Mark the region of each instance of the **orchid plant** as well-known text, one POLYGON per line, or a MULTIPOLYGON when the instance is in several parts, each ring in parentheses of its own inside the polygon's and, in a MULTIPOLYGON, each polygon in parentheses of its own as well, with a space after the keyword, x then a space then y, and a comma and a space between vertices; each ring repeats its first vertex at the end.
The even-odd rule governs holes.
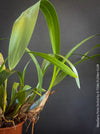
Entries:
MULTIPOLYGON (((58 18, 54 6, 47 0, 39 0, 38 2, 23 12, 16 20, 13 25, 9 44, 8 56, 4 61, 2 53, 0 53, 0 99, 1 97, 0 104, 0 121, 3 122, 9 122, 13 124, 16 124, 16 118, 17 120, 30 119, 36 119, 36 117, 40 112, 43 108, 50 94, 53 87, 60 83, 67 75, 73 77, 76 81, 78 88, 80 88, 80 83, 78 73, 76 67, 78 64, 89 59, 94 59, 94 61, 96 57, 100 56, 100 54, 89 56, 90 51, 98 47, 100 47, 100 43, 92 48, 87 52, 85 54, 81 55, 81 59, 74 64, 73 65, 69 59, 76 49, 77 49, 87 41, 97 36, 100 36, 100 34, 93 35, 89 37, 88 37, 79 43, 73 48, 64 56, 60 54, 60 31, 58 18), (39 12, 40 9, 46 20, 50 37, 52 48, 52 53, 48 54, 49 53, 35 52, 33 51, 35 50, 30 50, 28 49, 28 45, 34 30, 38 16, 39 12), (24 66, 23 72, 19 72, 18 70, 15 70, 15 68, 18 64, 25 52, 30 56, 36 66, 38 78, 38 82, 36 87, 31 87, 30 85, 26 85, 25 82, 25 73, 27 68, 30 63, 30 61, 27 62, 25 68, 24 66), (8 98, 7 97, 7 85, 7 81, 11 75, 15 74, 14 73, 19 76, 20 83, 16 82, 13 83, 12 88, 10 103, 7 103, 8 98), (50 65, 53 64, 54 66, 53 73, 50 84, 47 90, 43 89, 42 85, 43 81, 43 78, 50 65), (36 58, 38 56, 43 58, 42 66, 41 64, 40 66, 36 58), (8 62, 8 68, 6 68, 6 62, 8 62), (37 96, 40 97, 36 100, 37 96)), ((1 124, 0 126, 3 127, 1 124)))

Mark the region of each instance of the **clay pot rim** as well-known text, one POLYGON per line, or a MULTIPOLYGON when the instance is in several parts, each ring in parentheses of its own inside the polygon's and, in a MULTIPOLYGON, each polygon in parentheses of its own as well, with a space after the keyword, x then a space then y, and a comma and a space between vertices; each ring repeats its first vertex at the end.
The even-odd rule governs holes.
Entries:
POLYGON ((8 127, 0 128, 0 131, 5 130, 14 129, 24 124, 25 121, 23 121, 19 123, 14 126, 10 127, 8 127))

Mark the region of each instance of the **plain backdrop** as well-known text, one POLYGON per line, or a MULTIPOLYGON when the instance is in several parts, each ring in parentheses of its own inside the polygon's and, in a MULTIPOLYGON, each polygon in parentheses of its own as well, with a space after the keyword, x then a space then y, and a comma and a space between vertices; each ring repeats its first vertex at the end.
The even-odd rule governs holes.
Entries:
MULTIPOLYGON (((55 87, 56 93, 51 96, 50 97, 43 110, 40 114, 40 119, 35 126, 34 130, 34 134, 100 134, 100 128, 96 128, 96 66, 96 62, 92 60, 87 61, 77 66, 77 70, 78 70, 81 83, 81 87, 80 90, 78 89, 74 79, 67 76, 60 84, 55 87)), ((50 0, 54 5, 58 15, 60 25, 61 37, 61 54, 65 55, 68 51, 78 43, 87 37, 95 34, 100 33, 100 0, 50 0)), ((5 38, 10 38, 11 31, 13 23, 21 13, 23 11, 38 1, 36 0, 0 0, 0 38, 5 37, 5 38)), ((45 19, 43 15, 40 11, 36 26, 32 38, 28 47, 34 51, 38 51, 43 52, 52 53, 51 43, 50 42, 48 30, 45 19)), ((30 84, 32 86, 37 84, 37 74, 36 69, 33 63, 31 63, 26 73, 26 84, 30 84)), ((87 50, 96 45, 100 43, 100 37, 96 37, 88 41, 75 52, 84 54, 87 50)), ((8 40, 0 41, 0 51, 3 53, 4 57, 8 57, 8 51, 9 39, 8 40)), ((52 76, 52 72, 53 68, 51 67, 45 75, 43 84, 43 88, 47 89, 52 76)), ((16 70, 22 71, 24 66, 29 58, 26 53, 16 68, 16 70)), ((18 78, 15 74, 14 77, 15 79, 10 78, 8 88, 8 95, 10 98, 10 94, 13 81, 18 81, 18 78)), ((74 64, 75 60, 80 60, 80 56, 73 55, 71 60, 74 64)), ((100 48, 96 48, 91 54, 96 54, 96 53, 100 54, 100 48)), ((28 133, 26 134, 31 134, 31 126, 27 133, 24 126, 23 130, 23 134, 28 133)), ((42 59, 39 59, 40 64, 42 59)), ((100 58, 97 59, 100 60, 100 58)))

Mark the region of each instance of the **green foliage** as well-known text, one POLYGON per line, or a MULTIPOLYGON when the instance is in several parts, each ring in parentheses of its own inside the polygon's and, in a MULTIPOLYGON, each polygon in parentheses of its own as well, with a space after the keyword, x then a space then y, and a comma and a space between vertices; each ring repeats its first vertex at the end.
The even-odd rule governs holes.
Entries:
POLYGON ((69 75, 75 78, 77 78, 77 76, 68 66, 64 64, 55 57, 53 57, 45 53, 35 52, 29 52, 35 54, 37 56, 39 56, 47 60, 58 67, 64 72, 69 75))
POLYGON ((55 54, 59 54, 60 50, 60 32, 59 23, 58 19, 57 14, 53 6, 50 2, 46 0, 42 0, 40 4, 40 8, 44 15, 45 16, 49 31, 51 42, 54 55, 55 54))
MULTIPOLYGON (((76 45, 74 46, 76 47, 74 47, 67 53, 65 57, 68 59, 72 54, 73 56, 73 54, 75 51, 76 50, 87 41, 97 36, 100 36, 100 34, 95 34, 97 35, 93 35, 86 38, 82 41, 76 45)), ((97 45, 90 49, 91 50, 87 52, 82 56, 82 59, 80 61, 76 61, 78 62, 74 65, 77 65, 82 62, 89 59, 94 59, 92 58, 97 57, 100 55, 98 54, 94 56, 91 56, 87 57, 86 56, 88 53, 96 48, 98 48, 100 45, 99 44, 97 45), (85 57, 87 58, 83 59, 85 57)), ((53 82, 53 87, 60 83, 67 75, 63 72, 61 72, 55 79, 54 84, 53 82)), ((60 70, 58 68, 57 73, 58 74, 60 70)), ((76 81, 78 84, 80 82, 77 82, 77 79, 79 81, 77 78, 76 81)), ((79 84, 78 85, 77 83, 78 87, 80 87, 79 84)), ((98 60, 98 62, 99 62, 99 61, 98 60)))
POLYGON ((16 94, 16 96, 18 100, 19 103, 22 104, 25 102, 25 98, 27 97, 27 92, 32 92, 33 88, 32 90, 31 87, 32 86, 26 85, 22 88, 24 89, 19 90, 16 94), (31 90, 30 91, 30 89, 31 89, 31 90))
POLYGON ((91 59, 95 61, 100 64, 100 61, 95 59, 95 58, 100 57, 100 54, 95 54, 97 55, 87 56, 84 58, 76 62, 75 65, 79 65, 78 64, 83 62, 89 59, 91 59))
POLYGON ((18 70, 17 73, 19 77, 21 86, 20 88, 21 90, 24 86, 24 82, 26 70, 30 62, 30 59, 25 66, 23 70, 23 71, 22 75, 18 70))
POLYGON ((77 49, 83 44, 87 41, 97 36, 100 36, 100 34, 95 34, 97 35, 93 35, 88 37, 79 43, 74 47, 66 54, 66 58, 68 58, 73 54, 76 49, 77 49))
POLYGON ((33 32, 36 22, 38 15, 39 10, 40 2, 37 2, 37 3, 23 12, 20 16, 14 23, 12 30, 10 41, 9 48, 9 52, 8 61, 10 70, 14 69, 16 65, 17 65, 24 53, 25 52, 25 48, 27 47, 33 32))
MULTIPOLYGON (((75 78, 78 88, 80 88, 80 83, 78 73, 76 67, 78 64, 89 59, 92 59, 97 61, 95 58, 100 56, 100 54, 98 54, 90 56, 88 54, 93 50, 99 47, 100 47, 100 43, 92 48, 84 54, 82 55, 81 53, 81 59, 74 64, 71 63, 68 58, 74 53, 76 49, 77 49, 87 41, 97 36, 100 36, 100 34, 90 36, 79 43, 73 48, 64 56, 63 57, 60 53, 60 32, 59 23, 56 11, 53 5, 47 0, 41 0, 23 12, 17 19, 14 23, 12 29, 9 46, 8 57, 4 62, 4 60, 2 55, 0 52, 0 97, 1 99, 0 104, 0 108, 2 108, 4 114, 7 118, 11 119, 17 116, 20 112, 24 113, 33 112, 35 109, 40 112, 41 108, 39 110, 40 103, 42 108, 43 107, 48 98, 49 94, 53 87, 60 83, 67 75, 72 77, 75 78), (50 37, 53 53, 49 54, 40 52, 34 52, 34 50, 29 51, 31 50, 28 49, 28 45, 35 27, 39 11, 39 9, 41 10, 46 20, 50 37), (31 87, 30 85, 26 85, 25 82, 25 77, 26 69, 27 69, 30 62, 30 59, 27 63, 27 61, 22 73, 18 70, 14 70, 17 65, 21 59, 25 52, 25 51, 28 53, 35 65, 37 70, 38 80, 37 86, 35 87, 31 87), (10 100, 10 104, 7 105, 7 91, 6 93, 7 85, 7 80, 10 76, 14 74, 16 72, 19 77, 19 82, 14 82, 12 88, 11 96, 10 100), (43 77, 46 72, 51 64, 55 65, 54 66, 53 74, 52 75, 51 82, 47 90, 44 90, 42 87, 43 81, 43 77), (39 56, 43 58, 42 66, 40 66, 36 56, 39 56), (8 59, 8 62, 9 68, 7 69, 4 67, 8 59), (38 96, 39 100, 36 100, 38 96)), ((6 38, 2 38, 1 40, 5 39, 6 38)))
POLYGON ((0 85, 2 85, 7 78, 15 72, 15 71, 12 70, 11 72, 9 69, 6 69, 0 72, 0 85))
POLYGON ((18 90, 19 83, 14 82, 13 84, 11 96, 11 101, 12 103, 18 90))
POLYGON ((80 88, 80 83, 78 73, 74 65, 65 57, 61 55, 56 55, 60 57, 69 64, 74 73, 76 74, 77 78, 75 78, 78 88, 80 88))
POLYGON ((22 81, 23 85, 21 86, 24 86, 24 82, 26 70, 30 62, 30 59, 25 66, 23 72, 22 77, 22 81))
POLYGON ((29 54, 31 57, 36 66, 37 71, 38 75, 38 79, 39 83, 38 82, 38 87, 37 87, 40 93, 42 92, 42 86, 43 76, 42 71, 38 62, 33 54, 31 54, 29 49, 26 49, 29 54))
POLYGON ((84 57, 83 55, 81 59, 85 59, 83 58, 87 57, 88 54, 95 49, 99 47, 100 47, 100 44, 97 44, 97 45, 93 47, 88 51, 84 54, 84 57))

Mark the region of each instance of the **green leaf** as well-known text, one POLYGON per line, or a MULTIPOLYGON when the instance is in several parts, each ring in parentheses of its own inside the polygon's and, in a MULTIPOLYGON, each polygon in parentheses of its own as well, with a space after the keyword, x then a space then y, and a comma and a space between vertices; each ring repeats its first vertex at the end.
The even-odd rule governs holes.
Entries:
POLYGON ((32 93, 28 95, 22 107, 25 105, 24 109, 22 108, 24 111, 27 111, 31 105, 34 101, 36 97, 38 92, 37 93, 37 88, 34 88, 32 93), (26 104, 27 104, 27 105, 26 106, 26 104))
MULTIPOLYGON (((16 93, 14 89, 13 97, 12 95, 10 103, 9 105, 9 109, 11 107, 13 103, 17 100, 18 104, 19 105, 24 103, 26 96, 27 92, 32 92, 31 86, 27 85, 25 85, 23 89, 22 89, 17 92, 16 93), (30 91, 30 89, 31 89, 31 90, 30 91)), ((14 86, 19 87, 18 86, 17 82, 14 86)), ((15 88, 16 87, 14 87, 14 88, 15 88)))
MULTIPOLYGON (((32 93, 28 96, 27 102, 29 103, 33 103, 37 95, 38 89, 36 88, 34 88, 32 93)), ((42 91, 43 92, 44 92, 43 88, 42 91)))
POLYGON ((76 74, 77 78, 75 78, 78 88, 80 88, 80 83, 78 73, 75 67, 68 59, 61 55, 56 55, 60 57, 68 63, 72 69, 75 74, 76 74))
POLYGON ((11 96, 11 100, 13 100, 13 99, 16 94, 18 89, 19 83, 14 82, 13 84, 11 96))
MULTIPOLYGON (((53 84, 53 87, 60 83, 67 75, 65 74, 67 73, 61 72, 56 78, 53 84)), ((87 57, 78 61, 74 64, 75 66, 89 59, 93 59, 94 61, 94 58, 99 57, 100 57, 100 54, 95 54, 97 55, 89 56, 87 57)), ((100 63, 98 60, 97 63, 100 63)))
POLYGON ((19 103, 22 104, 25 102, 25 98, 27 97, 27 92, 32 92, 31 86, 27 85, 25 85, 23 89, 19 90, 17 94, 16 95, 17 98, 19 103), (31 89, 31 90, 30 91, 30 89, 31 89))
POLYGON ((42 0, 40 3, 40 8, 44 15, 45 16, 49 31, 49 33, 51 41, 53 52, 55 54, 59 54, 60 50, 60 32, 59 23, 58 19, 57 14, 52 4, 47 0, 42 0))
MULTIPOLYGON (((68 52, 65 57, 68 59, 74 52, 75 50, 79 48, 82 44, 89 40, 93 38, 93 37, 100 36, 100 34, 95 34, 97 35, 93 35, 88 37, 79 43, 68 52)), ((56 78, 56 79, 53 85, 54 86, 61 82, 66 76, 67 75, 63 72, 61 72, 56 78)), ((78 62, 81 63, 81 61, 78 62)), ((59 70, 56 71, 59 72, 59 70)), ((78 63, 77 62, 77 64, 78 64, 78 63)))
POLYGON ((97 44, 97 45, 93 47, 88 51, 84 54, 84 57, 83 55, 81 59, 84 59, 90 52, 96 48, 100 47, 100 44, 97 44))
POLYGON ((50 91, 52 89, 53 85, 54 82, 56 78, 56 74, 57 66, 54 66, 53 74, 52 77, 50 85, 48 90, 50 91))
POLYGON ((35 64, 37 70, 38 76, 38 80, 39 82, 38 87, 37 87, 40 93, 42 92, 42 88, 43 76, 42 71, 38 62, 34 55, 31 53, 30 52, 30 51, 27 47, 26 51, 28 52, 32 59, 35 64))
POLYGON ((76 74, 66 65, 64 64, 56 58, 44 53, 36 52, 29 52, 35 54, 37 56, 39 56, 47 60, 58 67, 59 68, 64 72, 69 75, 75 78, 77 78, 76 74))
POLYGON ((23 74, 21 74, 18 70, 17 73, 19 77, 20 81, 21 84, 20 89, 23 89, 24 85, 24 81, 26 70, 30 62, 30 59, 25 66, 23 70, 23 74))
POLYGON ((21 86, 22 88, 23 83, 22 79, 22 75, 21 72, 17 71, 16 71, 19 77, 21 86))
MULTIPOLYGON (((25 105, 27 106, 24 107, 24 111, 26 111, 30 108, 31 104, 33 104, 34 101, 37 95, 41 96, 41 94, 39 93, 37 88, 34 88, 32 93, 27 97, 29 99, 26 99, 25 103, 24 102, 23 107, 25 105), (27 104, 29 105, 27 105, 25 104, 27 104)), ((44 89, 42 89, 42 92, 46 92, 46 90, 44 89)))
POLYGON ((8 61, 9 65, 9 69, 12 70, 18 63, 23 55, 25 51, 25 48, 27 48, 29 42, 33 32, 36 22, 38 15, 39 10, 40 2, 37 2, 37 3, 26 10, 25 10, 15 22, 13 26, 10 40, 9 49, 8 61))
POLYGON ((30 62, 30 59, 25 66, 23 71, 22 80, 22 84, 24 87, 24 81, 26 70, 30 62))
POLYGON ((18 89, 19 83, 14 82, 12 88, 11 99, 8 109, 9 111, 9 109, 14 102, 15 100, 16 94, 18 89))
MULTIPOLYGON (((95 60, 96 61, 94 58, 99 57, 100 57, 100 54, 95 54, 97 55, 87 56, 86 57, 86 58, 80 60, 75 63, 75 66, 79 64, 79 63, 83 63, 82 62, 87 60, 90 59, 95 60)), ((97 60, 97 64, 98 63, 100 63, 100 61, 97 60)))
POLYGON ((6 79, 16 71, 11 70, 13 71, 11 71, 8 69, 1 71, 0 74, 0 85, 3 84, 6 79))
POLYGON ((100 34, 98 34, 90 36, 79 43, 74 47, 67 53, 66 58, 68 58, 72 55, 74 51, 84 43, 94 37, 99 36, 100 36, 100 34))

